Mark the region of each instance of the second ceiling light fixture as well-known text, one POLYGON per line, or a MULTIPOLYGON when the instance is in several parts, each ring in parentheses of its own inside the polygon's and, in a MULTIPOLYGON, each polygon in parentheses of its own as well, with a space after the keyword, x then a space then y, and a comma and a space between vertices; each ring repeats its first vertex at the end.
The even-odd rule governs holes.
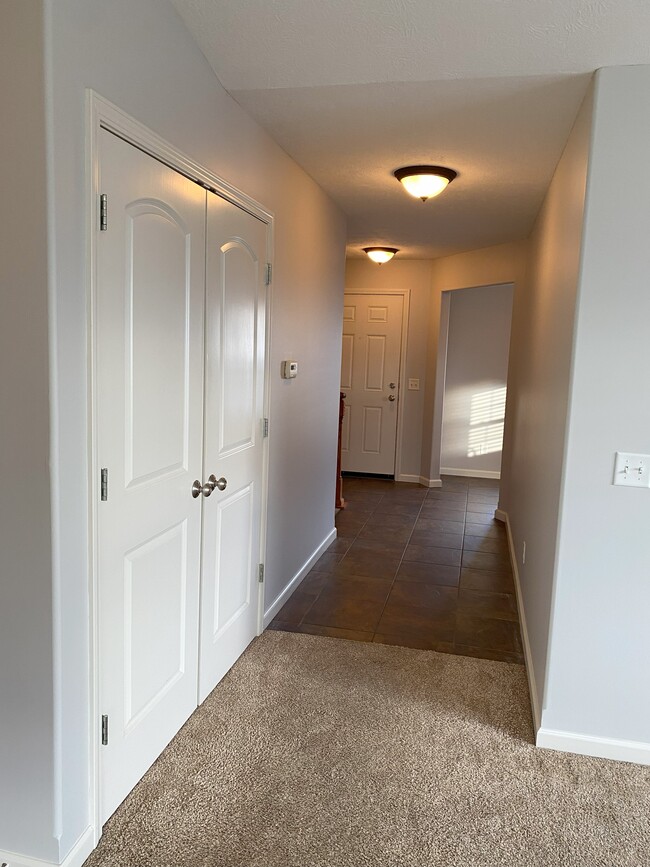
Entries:
MULTIPOLYGON (((457 175, 457 171, 440 166, 419 165, 403 167, 393 172, 394 176, 412 196, 419 198, 424 202, 440 194, 457 175)), ((387 262, 399 251, 397 248, 375 246, 362 249, 371 259, 379 264, 387 262)))

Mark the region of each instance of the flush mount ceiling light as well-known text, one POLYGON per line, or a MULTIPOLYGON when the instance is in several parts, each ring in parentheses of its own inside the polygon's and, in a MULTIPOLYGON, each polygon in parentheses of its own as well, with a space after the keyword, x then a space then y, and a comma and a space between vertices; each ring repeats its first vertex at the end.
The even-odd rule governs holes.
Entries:
POLYGON ((457 175, 456 171, 445 167, 420 165, 400 168, 393 173, 395 177, 411 195, 425 201, 429 198, 439 195, 457 175))
POLYGON ((375 246, 363 248, 363 251, 375 262, 381 265, 389 261, 399 251, 398 248, 385 247, 381 246, 375 246))

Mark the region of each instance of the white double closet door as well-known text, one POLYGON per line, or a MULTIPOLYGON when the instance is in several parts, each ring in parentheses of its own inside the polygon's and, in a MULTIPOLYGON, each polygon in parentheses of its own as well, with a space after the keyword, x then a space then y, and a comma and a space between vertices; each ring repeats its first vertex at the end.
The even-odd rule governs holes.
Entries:
POLYGON ((98 465, 107 470, 107 498, 98 503, 99 692, 101 715, 107 717, 108 741, 100 750, 100 810, 103 824, 256 634, 257 628, 263 462, 262 433, 264 379, 266 224, 106 131, 100 131, 100 187, 108 202, 107 229, 98 232, 95 354, 95 434, 98 465), (195 480, 205 484, 211 475, 227 481, 226 489, 191 495, 195 480))

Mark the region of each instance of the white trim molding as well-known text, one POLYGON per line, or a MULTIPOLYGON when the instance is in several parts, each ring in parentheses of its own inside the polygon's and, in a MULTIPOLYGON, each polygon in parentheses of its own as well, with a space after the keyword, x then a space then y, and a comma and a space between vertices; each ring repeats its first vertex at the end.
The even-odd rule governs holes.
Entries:
POLYGON ((418 475, 410 474, 405 474, 395 474, 395 481, 400 482, 416 484, 422 484, 422 477, 418 475))
POLYGON ((536 745, 541 748, 639 764, 650 765, 650 743, 599 737, 572 732, 549 729, 542 727, 537 731, 536 745))
POLYGON ((395 475, 395 481, 416 484, 424 486, 428 488, 441 487, 443 482, 439 479, 432 480, 423 476, 406 474, 395 475))
POLYGON ((441 467, 440 471, 441 475, 445 475, 465 477, 470 477, 492 479, 500 479, 501 475, 500 471, 492 471, 475 469, 455 468, 449 468, 441 467))
POLYGON ((62 862, 52 862, 20 855, 0 849, 0 863, 4 863, 9 867, 81 867, 96 846, 94 828, 90 825, 84 832, 62 862))
POLYGON ((508 512, 496 508, 494 515, 495 519, 505 524, 510 558, 513 574, 522 641, 523 645, 525 665, 528 681, 532 713, 535 731, 539 733, 541 725, 541 710, 539 706, 535 675, 522 592, 512 532, 508 512))
POLYGON ((297 588, 316 562, 337 537, 337 531, 334 527, 327 536, 293 577, 289 583, 271 604, 264 614, 263 623, 264 628, 269 624, 291 595, 297 588))
POLYGON ((650 743, 602 737, 548 728, 543 726, 539 703, 522 593, 511 527, 508 513, 501 509, 496 509, 494 515, 495 519, 505 524, 513 573, 528 682, 534 726, 536 734, 535 741, 537 747, 571 753, 645 765, 650 765, 650 743))
MULTIPOLYGON (((87 354, 89 367, 88 386, 88 445, 89 449, 88 526, 90 625, 90 643, 89 662, 91 674, 91 697, 88 720, 91 777, 90 786, 90 809, 93 844, 79 864, 83 862, 99 839, 101 832, 100 795, 99 729, 96 724, 99 714, 99 646, 98 559, 98 518, 97 514, 99 465, 96 449, 96 362, 95 358, 96 316, 96 234, 97 204, 99 192, 99 137, 101 128, 111 132, 169 167, 256 217, 268 226, 267 245, 267 261, 272 264, 274 251, 274 215, 261 204, 186 155, 131 116, 89 88, 86 92, 86 224, 88 228, 86 250, 87 314, 88 343, 87 354)), ((268 509, 269 438, 264 439, 264 460, 262 484, 262 506, 259 563, 265 563, 266 528, 268 509)), ((272 289, 268 289, 266 304, 266 323, 264 403, 266 417, 270 417, 270 348, 272 289)), ((259 585, 257 629, 263 620, 263 585, 259 585)), ((22 862, 14 860, 16 867, 38 867, 40 862, 22 862)), ((77 867, 77 862, 65 860, 65 867, 77 867)), ((13 867, 14 863, 5 859, 13 867)))

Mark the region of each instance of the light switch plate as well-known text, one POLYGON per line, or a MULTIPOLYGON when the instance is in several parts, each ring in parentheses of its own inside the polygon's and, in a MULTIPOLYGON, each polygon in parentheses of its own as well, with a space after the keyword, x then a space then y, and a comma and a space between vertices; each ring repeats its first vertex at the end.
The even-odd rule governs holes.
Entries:
POLYGON ((408 390, 419 390, 420 386, 420 382, 419 378, 409 378, 408 383, 408 390))
POLYGON ((282 362, 281 369, 281 375, 283 379, 291 379, 296 377, 298 373, 298 362, 293 360, 286 360, 282 362))
POLYGON ((613 483, 615 485, 650 488, 650 455, 640 454, 635 454, 624 452, 616 452, 615 465, 613 483))

